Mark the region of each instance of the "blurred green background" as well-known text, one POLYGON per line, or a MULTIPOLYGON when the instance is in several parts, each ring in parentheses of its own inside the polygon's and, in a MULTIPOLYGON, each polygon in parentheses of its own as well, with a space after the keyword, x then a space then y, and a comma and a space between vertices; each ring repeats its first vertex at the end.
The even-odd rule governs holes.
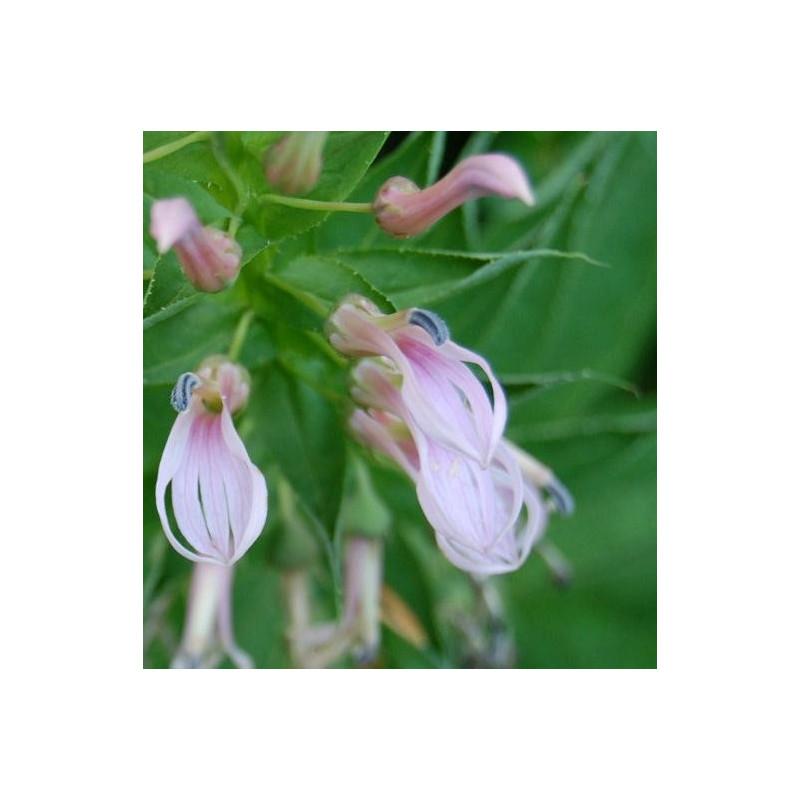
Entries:
MULTIPOLYGON (((315 535, 320 556, 312 571, 319 620, 333 618, 341 602, 338 519, 348 447, 362 454, 395 520, 386 544, 385 581, 407 615, 424 630, 424 645, 401 624, 385 627, 377 667, 656 668, 656 133, 333 133, 326 144, 324 173, 311 198, 369 202, 386 178, 401 174, 427 186, 468 155, 487 151, 511 153, 526 167, 537 195, 535 207, 496 198, 473 201, 411 240, 394 240, 382 232, 369 215, 299 211, 263 203, 262 153, 281 133, 220 133, 144 166, 144 667, 166 668, 179 641, 191 565, 171 550, 162 533, 153 498, 158 462, 175 415, 167 399, 176 377, 210 354, 227 350, 236 323, 247 308, 257 312, 240 358, 253 377, 251 402, 237 425, 251 455, 273 488, 280 475, 290 483, 315 535), (552 517, 546 536, 570 562, 574 578, 566 587, 557 584, 536 552, 516 573, 493 579, 483 591, 439 554, 411 484, 401 473, 352 444, 345 433, 347 369, 327 348, 322 333, 326 313, 349 291, 367 294, 387 311, 416 305, 433 309, 448 322, 453 340, 486 356, 506 389, 510 405, 507 437, 549 465, 574 495, 577 511, 569 518, 552 517), (220 224, 233 215, 242 217, 243 270, 234 287, 218 295, 201 295, 186 284, 173 254, 158 257, 148 230, 152 200, 178 194, 190 197, 204 223, 220 224)), ((236 568, 234 624, 238 641, 261 669, 290 667, 280 592, 279 543, 285 535, 274 489, 265 532, 236 568)), ((144 134, 144 151, 178 140, 187 132, 144 134)))

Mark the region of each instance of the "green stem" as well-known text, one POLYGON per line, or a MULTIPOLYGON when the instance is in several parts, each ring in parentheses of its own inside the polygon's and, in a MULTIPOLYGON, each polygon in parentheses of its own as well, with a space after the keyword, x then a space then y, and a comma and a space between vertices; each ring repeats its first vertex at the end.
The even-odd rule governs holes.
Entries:
POLYGON ((153 269, 146 269, 148 270, 143 270, 143 281, 147 281, 151 280, 154 276, 155 270, 153 269))
POLYGON ((240 319, 234 334, 232 342, 228 352, 228 356, 231 361, 237 361, 239 356, 250 325, 255 313, 253 309, 249 309, 244 313, 240 319))
POLYGON ((230 162, 224 148, 223 134, 219 133, 212 139, 212 152, 219 166, 233 187, 237 200, 233 215, 229 221, 227 233, 231 238, 235 237, 242 220, 242 214, 247 205, 247 193, 246 188, 238 172, 230 162))
POLYGON ((195 132, 180 139, 153 149, 143 154, 143 164, 150 163, 180 150, 190 144, 205 140, 210 136, 210 132, 195 132))
POLYGON ((281 195, 269 194, 264 194, 259 196, 259 201, 269 203, 273 203, 303 209, 318 211, 340 211, 360 213, 372 213, 372 203, 366 203, 332 202, 290 197, 281 195))

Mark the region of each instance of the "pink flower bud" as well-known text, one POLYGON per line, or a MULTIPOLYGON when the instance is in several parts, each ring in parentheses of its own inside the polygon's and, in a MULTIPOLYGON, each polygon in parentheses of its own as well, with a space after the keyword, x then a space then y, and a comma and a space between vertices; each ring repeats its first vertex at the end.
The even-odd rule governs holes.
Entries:
POLYGON ((188 199, 181 197, 155 201, 151 210, 151 234, 155 238, 159 253, 165 253, 170 247, 174 249, 186 277, 197 289, 207 292, 217 292, 227 287, 238 275, 242 252, 237 242, 223 232, 212 227, 203 227, 188 199))
POLYGON ((510 157, 502 154, 485 154, 469 157, 459 164, 446 176, 428 188, 421 190, 411 181, 403 177, 392 177, 379 189, 373 204, 373 209, 377 222, 383 230, 394 236, 403 238, 421 233, 453 209, 472 199, 489 196, 519 199, 529 206, 534 205, 534 195, 527 177, 519 163, 510 157))
POLYGON ((180 377, 172 393, 172 404, 179 413, 166 444, 159 467, 156 485, 156 504, 164 532, 173 548, 186 558, 198 562, 228 565, 235 563, 250 547, 263 529, 267 514, 267 489, 264 477, 251 460, 233 424, 231 413, 243 405, 249 392, 245 370, 219 357, 205 361, 197 373, 186 373, 180 377), (166 504, 167 488, 171 488, 171 506, 182 541, 173 532, 166 504))
POLYGON ((283 137, 266 151, 264 162, 265 174, 268 182, 280 190, 292 195, 309 193, 317 183, 322 167, 322 152, 328 132, 293 132, 283 137))

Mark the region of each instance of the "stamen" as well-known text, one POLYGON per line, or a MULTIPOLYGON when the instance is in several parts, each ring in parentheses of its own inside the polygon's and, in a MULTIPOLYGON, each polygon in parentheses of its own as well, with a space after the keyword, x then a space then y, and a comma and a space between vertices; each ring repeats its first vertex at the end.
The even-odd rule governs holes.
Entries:
POLYGON ((444 344, 450 337, 449 330, 445 322, 438 315, 431 311, 423 309, 413 309, 410 313, 408 319, 409 323, 420 327, 430 334, 437 346, 444 344))
POLYGON ((193 373, 189 372, 181 374, 171 393, 170 400, 172 406, 176 411, 181 412, 185 411, 188 407, 191 399, 192 392, 201 382, 200 378, 193 373))

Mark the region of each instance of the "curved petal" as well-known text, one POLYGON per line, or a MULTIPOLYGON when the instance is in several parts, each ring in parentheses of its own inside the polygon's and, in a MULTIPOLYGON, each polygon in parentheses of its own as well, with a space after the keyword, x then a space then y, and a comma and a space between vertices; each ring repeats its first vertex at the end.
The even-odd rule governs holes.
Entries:
POLYGON ((225 489, 225 480, 231 467, 222 432, 222 413, 209 420, 205 427, 206 440, 204 458, 199 461, 198 477, 202 511, 214 548, 229 562, 234 552, 231 527, 229 504, 225 489))
MULTIPOLYGON (((168 438, 159 467, 156 484, 156 504, 163 530, 169 542, 178 553, 192 561, 210 563, 219 563, 220 559, 214 554, 208 555, 205 543, 208 535, 202 536, 201 531, 195 531, 194 515, 188 512, 184 513, 184 506, 192 501, 191 492, 187 497, 176 504, 176 492, 175 481, 177 476, 180 487, 180 493, 185 493, 187 461, 192 458, 192 442, 194 426, 198 419, 198 412, 191 410, 178 415, 168 438), (165 502, 166 489, 172 483, 172 504, 178 526, 188 541, 199 552, 193 552, 178 540, 171 528, 165 502), (192 521, 192 537, 188 537, 177 512, 180 506, 182 518, 189 517, 192 521)), ((195 483, 195 498, 197 492, 195 483)))
POLYGON ((527 557, 534 540, 543 527, 543 519, 535 507, 529 512, 526 505, 536 499, 529 499, 522 482, 521 471, 512 453, 501 445, 489 468, 483 468, 476 462, 421 437, 416 439, 420 448, 422 468, 416 485, 420 506, 434 529, 438 546, 449 560, 461 569, 480 574, 493 574, 516 570, 527 557), (527 512, 521 514, 525 502, 527 512))
POLYGON ((235 429, 229 411, 225 408, 220 416, 221 424, 220 428, 229 460, 229 468, 225 473, 225 485, 231 526, 234 536, 235 549, 232 555, 232 561, 238 560, 249 548, 262 531, 266 521, 268 508, 268 493, 265 478, 250 459, 244 444, 235 429))

